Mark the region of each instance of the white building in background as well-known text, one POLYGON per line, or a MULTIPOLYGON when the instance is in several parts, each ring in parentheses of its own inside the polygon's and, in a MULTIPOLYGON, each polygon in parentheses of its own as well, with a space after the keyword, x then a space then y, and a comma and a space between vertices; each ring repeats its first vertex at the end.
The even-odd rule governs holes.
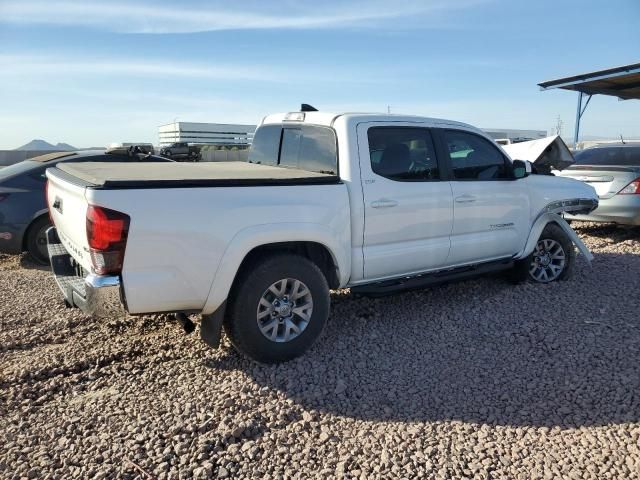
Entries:
POLYGON ((162 147, 177 142, 186 142, 190 144, 205 145, 250 145, 257 126, 253 125, 207 123, 185 122, 175 122, 160 126, 158 130, 159 136, 159 145, 162 147))
POLYGON ((509 129, 486 128, 482 128, 482 130, 494 139, 525 140, 534 140, 547 137, 548 135, 545 130, 531 130, 509 129))
MULTIPOLYGON (((190 144, 205 145, 248 145, 252 143, 254 133, 256 129, 255 125, 184 122, 174 122, 166 125, 161 125, 158 130, 160 147, 166 146, 176 142, 185 142, 190 144)), ((533 140, 549 136, 545 130, 530 130, 486 128, 482 130, 494 139, 525 140, 533 140)))

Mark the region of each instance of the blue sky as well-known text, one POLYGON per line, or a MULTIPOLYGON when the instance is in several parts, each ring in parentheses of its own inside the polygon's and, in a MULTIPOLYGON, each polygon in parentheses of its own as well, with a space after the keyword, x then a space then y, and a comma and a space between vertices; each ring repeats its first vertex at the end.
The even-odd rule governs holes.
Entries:
MULTIPOLYGON (((34 138, 82 146, 100 146, 116 141, 157 141, 157 126, 174 120, 255 123, 266 113, 296 110, 302 101, 327 111, 387 111, 450 118, 483 127, 551 129, 560 114, 567 138, 573 134, 576 94, 562 91, 541 92, 537 86, 539 81, 640 61, 640 1, 516 0, 272 1, 64 1, 0 0, 0 148, 15 148, 34 138)), ((581 124, 583 135, 640 137, 640 102, 594 96, 581 124)))

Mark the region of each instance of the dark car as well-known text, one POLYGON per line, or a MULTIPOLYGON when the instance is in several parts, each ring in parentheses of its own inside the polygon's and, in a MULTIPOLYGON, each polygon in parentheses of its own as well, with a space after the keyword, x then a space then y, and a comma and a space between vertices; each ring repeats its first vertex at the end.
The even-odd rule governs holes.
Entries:
POLYGON ((200 155, 200 151, 199 147, 191 145, 185 142, 176 142, 165 147, 160 150, 161 155, 174 160, 191 161, 197 161, 200 155))
POLYGON ((0 169, 0 253, 15 254, 27 251, 36 262, 43 264, 48 263, 47 247, 45 233, 51 224, 45 199, 46 169, 53 167, 62 162, 167 162, 171 160, 162 157, 139 153, 134 149, 118 149, 103 151, 99 150, 87 151, 51 153, 20 162, 0 169))

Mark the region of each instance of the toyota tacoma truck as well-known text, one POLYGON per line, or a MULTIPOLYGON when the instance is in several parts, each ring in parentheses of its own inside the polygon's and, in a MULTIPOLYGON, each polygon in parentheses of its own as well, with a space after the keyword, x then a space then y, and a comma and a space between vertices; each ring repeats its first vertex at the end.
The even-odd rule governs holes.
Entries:
POLYGON ((223 327, 235 349, 260 362, 283 362, 304 353, 320 335, 329 317, 330 289, 349 287, 360 294, 379 295, 497 270, 509 270, 515 279, 544 283, 567 279, 575 263, 575 246, 589 261, 592 255, 561 216, 564 212, 589 213, 599 204, 594 188, 575 180, 531 173, 531 163, 511 158, 479 129, 455 121, 385 114, 331 114, 314 110, 268 115, 257 128, 248 161, 193 164, 158 163, 153 169, 130 163, 61 164, 48 170, 47 198, 54 226, 47 232, 51 266, 68 306, 78 307, 93 315, 141 314, 167 312, 183 315, 201 314, 200 334, 207 344, 217 347, 223 327))

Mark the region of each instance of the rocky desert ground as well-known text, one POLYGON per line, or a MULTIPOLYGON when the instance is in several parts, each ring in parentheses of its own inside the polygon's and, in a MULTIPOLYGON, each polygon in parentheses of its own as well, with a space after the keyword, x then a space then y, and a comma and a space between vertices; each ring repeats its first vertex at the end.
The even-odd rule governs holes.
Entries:
POLYGON ((546 285, 512 285, 499 275, 376 299, 358 297, 345 290, 333 292, 330 322, 321 339, 306 356, 279 366, 258 365, 238 355, 225 340, 219 350, 208 349, 194 333, 187 337, 167 315, 93 320, 65 307, 50 274, 21 257, 0 258, 0 478, 56 479, 311 478, 349 478, 614 479, 639 478, 640 466, 640 229, 584 224, 576 228, 596 256, 591 268, 579 255, 575 275, 569 281, 546 285))

